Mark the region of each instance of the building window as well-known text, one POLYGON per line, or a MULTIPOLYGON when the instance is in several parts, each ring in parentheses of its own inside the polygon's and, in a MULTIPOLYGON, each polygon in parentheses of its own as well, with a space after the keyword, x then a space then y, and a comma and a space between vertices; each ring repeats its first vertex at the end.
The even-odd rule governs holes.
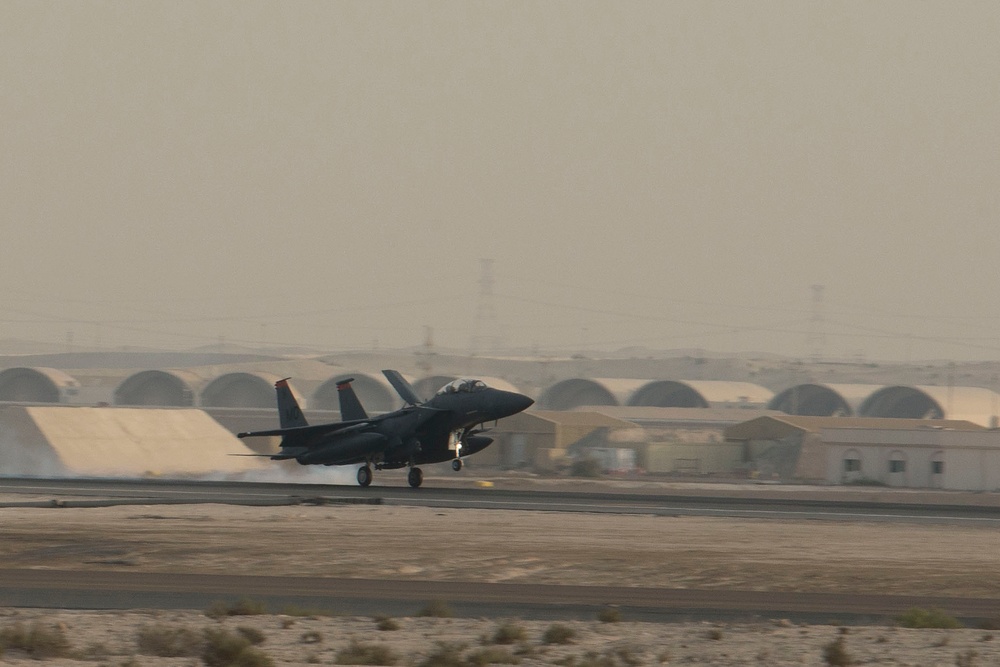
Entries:
POLYGON ((857 472, 861 470, 861 460, 854 458, 848 458, 844 460, 844 468, 845 472, 857 472))
POLYGON ((931 461, 931 470, 932 474, 943 474, 944 470, 944 461, 931 461))
POLYGON ((901 460, 891 460, 889 463, 889 473, 900 473, 905 472, 905 461, 901 460))

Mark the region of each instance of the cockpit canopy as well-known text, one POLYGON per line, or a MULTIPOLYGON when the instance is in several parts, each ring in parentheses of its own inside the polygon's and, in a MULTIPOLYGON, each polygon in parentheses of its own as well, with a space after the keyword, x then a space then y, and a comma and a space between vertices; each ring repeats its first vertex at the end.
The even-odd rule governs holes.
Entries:
POLYGON ((447 384, 438 391, 436 395, 448 394, 483 391, 489 387, 479 379, 461 378, 453 381, 447 384))

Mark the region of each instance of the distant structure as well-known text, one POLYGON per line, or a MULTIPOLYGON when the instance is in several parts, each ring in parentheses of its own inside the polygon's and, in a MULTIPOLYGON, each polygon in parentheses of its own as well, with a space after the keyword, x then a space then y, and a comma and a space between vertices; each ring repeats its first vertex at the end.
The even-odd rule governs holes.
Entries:
POLYGON ((825 353, 825 327, 823 298, 825 289, 824 285, 815 284, 810 287, 812 291, 810 325, 807 340, 807 350, 813 363, 822 361, 825 353))
POLYGON ((481 270, 479 299, 474 322, 475 329, 471 343, 471 354, 476 355, 496 352, 500 349, 501 338, 499 334, 499 325, 494 305, 493 285, 493 259, 481 259, 481 270))

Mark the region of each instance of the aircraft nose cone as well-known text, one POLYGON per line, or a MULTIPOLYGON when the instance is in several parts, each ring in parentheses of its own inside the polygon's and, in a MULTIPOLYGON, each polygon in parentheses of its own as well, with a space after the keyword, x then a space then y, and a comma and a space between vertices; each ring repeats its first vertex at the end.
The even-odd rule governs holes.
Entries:
POLYGON ((496 404, 500 412, 505 416, 516 414, 528 408, 534 403, 533 399, 521 394, 513 392, 503 392, 496 404))
POLYGON ((513 402, 516 412, 520 412, 525 410, 533 404, 534 400, 524 395, 517 394, 513 402))

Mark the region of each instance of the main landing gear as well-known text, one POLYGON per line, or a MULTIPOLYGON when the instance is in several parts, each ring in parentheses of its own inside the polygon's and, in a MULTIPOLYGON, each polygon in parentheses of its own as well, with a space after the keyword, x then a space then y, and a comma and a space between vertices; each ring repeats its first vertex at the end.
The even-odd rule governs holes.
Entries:
POLYGON ((423 477, 421 469, 417 467, 411 467, 408 474, 408 482, 411 487, 416 488, 420 487, 423 481, 423 477))
POLYGON ((368 487, 372 483, 373 477, 372 469, 368 464, 358 469, 357 476, 357 480, 360 487, 368 487))

